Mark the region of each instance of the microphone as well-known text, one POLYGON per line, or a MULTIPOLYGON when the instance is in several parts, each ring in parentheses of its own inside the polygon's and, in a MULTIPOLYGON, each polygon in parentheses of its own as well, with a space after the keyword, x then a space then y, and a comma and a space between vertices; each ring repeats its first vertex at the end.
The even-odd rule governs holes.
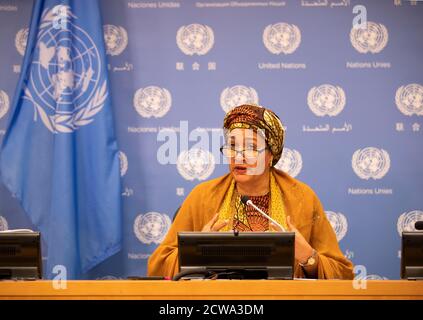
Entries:
POLYGON ((416 221, 415 224, 415 229, 418 230, 423 230, 423 221, 416 221))
POLYGON ((250 200, 248 196, 244 195, 245 196, 241 196, 241 201, 243 204, 252 206, 257 211, 271 222, 277 226, 282 230, 280 231, 286 232, 285 228, 284 227, 269 216, 259 208, 250 200))

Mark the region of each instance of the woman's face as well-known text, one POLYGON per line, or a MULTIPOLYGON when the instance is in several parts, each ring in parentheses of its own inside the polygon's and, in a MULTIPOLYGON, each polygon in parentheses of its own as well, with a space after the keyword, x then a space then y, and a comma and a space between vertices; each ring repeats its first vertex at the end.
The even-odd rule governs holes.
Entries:
POLYGON ((252 182, 264 177, 270 168, 269 164, 272 159, 272 154, 266 147, 265 138, 252 129, 244 129, 238 128, 232 130, 227 137, 226 147, 240 151, 241 150, 248 150, 243 154, 237 151, 235 156, 229 158, 229 169, 236 182, 241 183, 245 183, 252 182), (252 153, 257 155, 255 157, 251 157, 252 153))

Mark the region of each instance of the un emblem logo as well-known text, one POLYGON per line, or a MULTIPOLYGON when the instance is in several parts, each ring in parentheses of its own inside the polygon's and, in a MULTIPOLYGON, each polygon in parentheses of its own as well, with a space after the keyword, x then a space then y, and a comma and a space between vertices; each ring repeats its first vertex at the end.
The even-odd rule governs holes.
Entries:
POLYGON ((220 96, 220 103, 222 108, 226 113, 230 111, 237 106, 244 104, 250 104, 259 105, 259 100, 258 95, 255 89, 251 87, 247 87, 242 85, 237 85, 232 87, 228 87, 223 90, 220 96))
POLYGON ((134 107, 138 113, 143 117, 148 118, 152 117, 159 118, 164 116, 169 110, 171 106, 172 100, 170 92, 166 89, 155 86, 148 86, 150 87, 142 88, 138 89, 135 93, 133 101, 134 107))
POLYGON ((155 212, 149 212, 145 214, 141 214, 137 216, 134 222, 134 232, 136 236, 142 243, 147 244, 155 243, 159 245, 166 235, 168 231, 171 224, 171 221, 168 215, 155 212))
POLYGON ((8 111, 10 106, 9 99, 9 98, 6 92, 2 90, 0 90, 0 119, 3 118, 8 111))
POLYGON ((363 149, 359 149, 355 151, 352 157, 352 167, 357 176, 363 179, 367 180, 371 178, 375 179, 380 179, 384 177, 389 170, 390 166, 390 159, 389 155, 385 150, 372 147, 368 147, 363 149))
POLYGON ((356 28, 352 27, 350 34, 350 40, 353 47, 360 53, 367 53, 369 52, 374 53, 378 53, 384 49, 388 41, 388 32, 386 27, 382 24, 376 24, 378 23, 367 21, 367 29, 356 28))
POLYGON ((24 56, 28 38, 29 32, 29 28, 23 28, 18 31, 15 37, 15 46, 17 50, 20 55, 24 56))
POLYGON ((263 42, 266 48, 273 54, 291 54, 297 49, 300 44, 301 40, 301 34, 300 30, 297 26, 293 24, 289 24, 281 22, 272 25, 268 25, 265 29, 263 33, 263 42))
POLYGON ((423 115, 423 86, 418 84, 407 84, 409 85, 399 87, 396 92, 395 101, 398 108, 404 115, 410 116, 414 114, 419 116, 423 115))
POLYGON ((122 177, 127 173, 128 167, 128 161, 127 157, 125 153, 121 151, 119 151, 118 155, 120 162, 120 176, 122 177))
POLYGON ((321 117, 327 115, 331 116, 335 116, 339 114, 345 107, 346 99, 344 91, 341 87, 327 84, 324 84, 317 87, 314 87, 309 90, 307 98, 307 102, 310 109, 314 114, 321 117))
POLYGON ((282 154, 281 158, 275 166, 278 169, 283 171, 287 173, 292 177, 296 177, 300 172, 302 168, 302 164, 303 164, 301 155, 298 151, 294 149, 284 148, 282 154))
POLYGON ((0 216, 0 231, 4 231, 8 230, 8 223, 6 219, 2 216, 0 216))
POLYGON ((332 211, 325 211, 327 217, 336 235, 338 241, 341 241, 345 236, 347 232, 348 226, 347 220, 345 216, 341 213, 337 213, 332 211))
POLYGON ((106 54, 113 56, 119 55, 124 51, 127 46, 128 42, 128 35, 126 29, 121 26, 117 26, 108 24, 103 26, 104 39, 106 47, 106 54))
POLYGON ((28 83, 25 89, 25 98, 33 103, 36 116, 35 121, 39 117, 48 130, 54 133, 69 133, 92 122, 95 115, 102 110, 108 94, 106 81, 102 73, 103 67, 99 52, 96 45, 88 33, 76 24, 77 18, 71 11, 69 6, 63 6, 59 5, 50 10, 46 9, 41 19, 39 31, 28 83), (62 23, 60 27, 56 26, 59 18, 62 23))
POLYGON ((406 212, 400 215, 397 222, 397 230, 400 236, 402 236, 402 232, 405 231, 416 231, 415 226, 415 222, 419 221, 423 221, 423 211, 417 210, 413 210, 415 211, 406 212))
POLYGON ((193 148, 188 151, 182 151, 178 157, 177 162, 177 169, 181 176, 188 181, 192 181, 196 179, 201 181, 207 179, 213 172, 215 168, 215 160, 213 154, 209 151, 198 148, 193 148))
POLYGON ((191 24, 187 26, 182 26, 178 29, 176 37, 177 44, 180 50, 185 54, 191 56, 195 54, 200 55, 205 55, 213 47, 214 43, 214 35, 213 31, 210 27, 206 25, 196 24, 191 24))

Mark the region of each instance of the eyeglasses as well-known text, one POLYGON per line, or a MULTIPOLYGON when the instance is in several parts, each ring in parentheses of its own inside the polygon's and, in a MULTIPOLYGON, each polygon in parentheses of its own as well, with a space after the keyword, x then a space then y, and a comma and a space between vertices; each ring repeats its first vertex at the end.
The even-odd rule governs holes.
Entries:
POLYGON ((238 153, 245 158, 252 159, 254 159, 258 157, 260 153, 261 153, 267 149, 266 147, 262 149, 249 148, 242 150, 237 150, 234 148, 230 146, 225 145, 220 148, 221 153, 225 156, 229 158, 235 158, 238 153))

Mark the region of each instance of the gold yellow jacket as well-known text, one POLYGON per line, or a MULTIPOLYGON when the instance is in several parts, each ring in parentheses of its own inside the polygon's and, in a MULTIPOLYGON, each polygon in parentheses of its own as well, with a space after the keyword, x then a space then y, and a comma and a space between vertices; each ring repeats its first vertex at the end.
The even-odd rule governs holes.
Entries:
MULTIPOLYGON (((340 249, 334 232, 324 212, 318 197, 310 187, 279 170, 272 168, 272 171, 281 190, 286 214, 290 216, 295 226, 308 242, 319 254, 318 279, 353 279, 353 267, 351 262, 344 257, 340 249)), ((229 173, 223 176, 197 185, 186 198, 165 238, 150 257, 148 261, 148 275, 159 275, 172 277, 179 272, 177 240, 177 232, 182 231, 201 231, 204 225, 209 222, 218 211, 233 178, 229 173)), ((306 276, 296 260, 294 276, 298 278, 306 276)))

